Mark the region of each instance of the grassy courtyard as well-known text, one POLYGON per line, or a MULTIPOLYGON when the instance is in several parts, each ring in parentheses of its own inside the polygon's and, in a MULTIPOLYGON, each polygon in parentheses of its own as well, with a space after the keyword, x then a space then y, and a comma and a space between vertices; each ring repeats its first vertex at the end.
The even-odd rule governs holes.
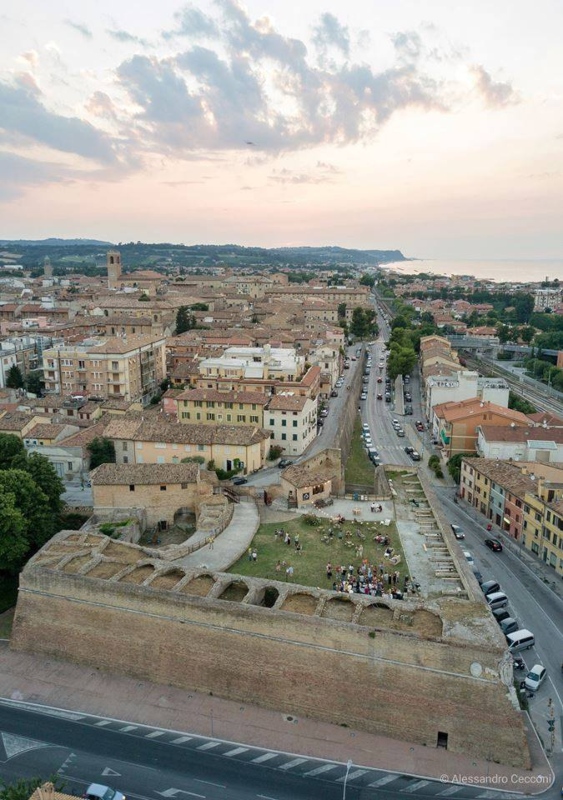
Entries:
POLYGON ((367 455, 362 438, 362 425, 359 413, 355 420, 350 452, 348 459, 345 466, 345 482, 348 484, 358 484, 373 487, 374 483, 374 467, 367 455))
POLYGON ((387 526, 376 522, 347 521, 343 524, 334 523, 328 518, 319 518, 322 524, 315 526, 308 525, 301 515, 288 522, 261 524, 253 540, 253 546, 257 553, 257 561, 248 560, 247 554, 232 566, 230 573, 286 581, 286 567, 290 565, 294 567, 293 583, 315 587, 332 588, 332 582, 336 577, 334 570, 337 564, 345 566, 352 564, 357 569, 365 558, 375 566, 383 565, 384 570, 399 571, 402 579, 409 572, 394 521, 387 526), (389 537, 389 545, 401 559, 396 566, 384 558, 385 546, 373 540, 378 533, 389 537), (283 536, 275 537, 275 531, 282 529, 291 536, 291 545, 284 544, 283 536), (333 577, 330 581, 326 576, 326 566, 329 560, 333 568, 333 577), (294 543, 297 534, 302 550, 297 553, 294 543), (280 570, 275 568, 280 561, 280 570))

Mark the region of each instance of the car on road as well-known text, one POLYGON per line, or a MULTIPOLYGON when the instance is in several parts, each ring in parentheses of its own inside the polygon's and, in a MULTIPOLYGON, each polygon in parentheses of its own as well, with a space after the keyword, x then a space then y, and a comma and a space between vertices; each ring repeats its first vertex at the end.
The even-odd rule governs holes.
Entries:
POLYGON ((499 624, 511 616, 510 612, 504 608, 496 609, 492 611, 493 616, 499 624))
POLYGON ((422 432, 424 431, 424 425, 421 420, 416 420, 415 425, 417 431, 422 432))
POLYGON ((378 393, 377 396, 377 400, 381 400, 383 399, 383 395, 380 393, 378 393))
POLYGON ((125 795, 118 791, 104 785, 93 783, 88 788, 83 796, 87 800, 126 800, 125 795))
POLYGON ((397 430, 396 428, 396 433, 399 438, 404 438, 405 436, 405 432, 402 428, 398 428, 397 430))
POLYGON ((405 446, 404 450, 409 456, 414 452, 414 448, 411 446, 405 446))
POLYGON ((405 415, 412 415, 413 412, 412 407, 411 405, 405 405, 404 411, 405 415))
POLYGON ((320 417, 322 418, 326 418, 327 417, 329 412, 327 408, 323 408, 320 413, 320 417))
POLYGON ((500 586, 498 582, 494 580, 490 580, 481 584, 481 588, 485 596, 487 596, 492 593, 500 591, 500 586))
POLYGON ((409 403, 412 401, 412 397, 410 393, 406 392, 405 394, 404 392, 404 397, 405 401, 409 403))
POLYGON ((517 620, 511 616, 507 616, 499 623, 502 631, 504 635, 514 632, 520 628, 519 624, 517 620))
POLYGON ((494 592, 487 595, 486 600, 488 604, 491 609, 496 609, 505 607, 508 603, 508 597, 502 592, 494 592))
POLYGON ((394 418, 392 420, 392 426, 396 429, 400 427, 400 423, 398 419, 394 418))
POLYGON ((385 402, 387 403, 391 403, 391 395, 388 393, 386 393, 385 398, 385 402))
POLYGON ((362 429, 369 432, 370 428, 369 424, 367 423, 363 423, 362 425, 362 429))
POLYGON ((278 467, 280 468, 284 468, 291 465, 294 462, 290 459, 286 458, 282 458, 278 463, 278 467))
POLYGON ((368 396, 366 392, 362 392, 360 399, 363 401, 367 400, 368 396))
POLYGON ((233 485, 243 485, 248 483, 247 478, 241 476, 239 477, 234 477, 232 480, 233 485))
POLYGON ((357 357, 355 356, 351 356, 351 361, 357 361, 357 357))
POLYGON ((527 689, 534 692, 537 691, 547 676, 547 671, 545 667, 539 664, 535 664, 528 673, 524 681, 524 684, 527 689))
POLYGON ((500 541, 496 539, 492 538, 487 538, 484 543, 487 547, 493 551, 498 552, 502 552, 503 547, 500 541))
POLYGON ((413 450, 413 451, 410 455, 411 460, 415 461, 416 462, 421 460, 421 455, 415 450, 413 450))
POLYGON ((454 534, 454 535, 457 540, 461 540, 465 539, 465 535, 461 527, 456 524, 451 524, 451 528, 454 534))
POLYGON ((463 551, 463 554, 467 561, 470 565, 474 565, 474 559, 472 555, 469 551, 463 551))

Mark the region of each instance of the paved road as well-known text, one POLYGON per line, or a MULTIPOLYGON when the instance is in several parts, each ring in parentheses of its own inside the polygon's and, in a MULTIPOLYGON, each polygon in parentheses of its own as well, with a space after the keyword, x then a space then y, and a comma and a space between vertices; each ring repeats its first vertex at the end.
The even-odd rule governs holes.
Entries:
MULTIPOLYGON (((213 800, 316 800, 340 800, 344 795, 344 782, 347 776, 346 796, 350 800, 396 800, 407 795, 421 798, 452 797, 466 800, 495 798, 498 794, 488 788, 449 784, 405 775, 316 760, 275 751, 266 751, 213 739, 70 712, 61 712, 57 715, 34 713, 2 703, 0 707, 0 776, 9 782, 21 777, 57 774, 66 782, 66 789, 80 796, 90 782, 104 783, 122 791, 130 798, 141 800, 158 800, 162 797, 183 799, 192 797, 213 800)), ((502 799, 515 798, 514 794, 505 794, 502 799)))

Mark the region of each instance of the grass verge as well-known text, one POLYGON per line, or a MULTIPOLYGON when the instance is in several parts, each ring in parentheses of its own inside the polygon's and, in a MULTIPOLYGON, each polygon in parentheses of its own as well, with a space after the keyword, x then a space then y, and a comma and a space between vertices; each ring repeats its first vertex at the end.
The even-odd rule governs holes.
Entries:
POLYGON ((374 482, 374 467, 367 455, 361 435, 362 431, 362 425, 360 415, 358 414, 355 421, 350 452, 348 459, 345 466, 345 482, 348 484, 354 484, 367 485, 373 488, 374 482))

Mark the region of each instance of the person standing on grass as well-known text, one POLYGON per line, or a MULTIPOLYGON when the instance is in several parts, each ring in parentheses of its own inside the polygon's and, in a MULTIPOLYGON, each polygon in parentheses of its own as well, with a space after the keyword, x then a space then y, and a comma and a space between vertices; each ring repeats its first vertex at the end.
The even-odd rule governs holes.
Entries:
POLYGON ((328 562, 326 566, 326 575, 329 580, 332 578, 332 566, 330 562, 328 562))

